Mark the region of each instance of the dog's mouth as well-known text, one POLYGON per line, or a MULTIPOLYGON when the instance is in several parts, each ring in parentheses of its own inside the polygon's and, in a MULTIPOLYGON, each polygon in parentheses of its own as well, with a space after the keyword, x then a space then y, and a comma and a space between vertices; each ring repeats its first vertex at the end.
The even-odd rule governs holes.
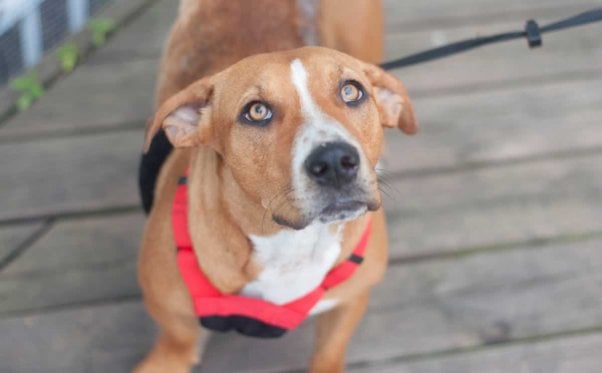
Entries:
POLYGON ((318 216, 318 218, 322 223, 326 223, 339 220, 341 221, 346 220, 359 216, 364 213, 368 210, 367 204, 361 201, 352 200, 350 201, 337 201, 333 202, 328 205, 322 210, 318 216))
POLYGON ((376 201, 369 201, 349 199, 335 199, 312 216, 302 220, 290 220, 282 216, 274 214, 272 217, 274 222, 280 225, 297 230, 301 230, 316 220, 322 223, 329 223, 347 221, 356 219, 369 211, 376 211, 380 207, 380 203, 376 201))

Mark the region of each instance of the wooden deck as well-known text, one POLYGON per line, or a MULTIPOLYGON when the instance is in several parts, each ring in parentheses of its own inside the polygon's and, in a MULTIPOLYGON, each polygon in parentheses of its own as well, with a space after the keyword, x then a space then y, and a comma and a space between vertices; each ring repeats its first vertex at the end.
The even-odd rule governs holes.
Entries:
MULTIPOLYGON (((420 135, 411 138, 389 131, 387 160, 391 187, 386 202, 391 241, 391 264, 384 282, 376 290, 369 310, 348 351, 349 372, 602 372, 602 58, 602 25, 595 25, 545 36, 543 49, 528 51, 525 41, 510 42, 398 71, 413 96, 421 126, 420 135)), ((126 372, 145 354, 156 333, 142 307, 135 277, 135 258, 143 220, 135 185, 137 164, 143 137, 144 122, 151 113, 152 94, 160 49, 178 5, 174 0, 159 0, 71 75, 58 83, 30 110, 0 125, 0 372, 126 372)), ((392 58, 461 38, 520 28, 532 16, 545 23, 601 5, 599 0, 457 0, 405 1, 387 0, 387 57, 392 58)), ((311 322, 279 341, 257 341, 231 335, 216 335, 209 344, 201 372, 291 372, 303 368, 311 347, 311 322)))

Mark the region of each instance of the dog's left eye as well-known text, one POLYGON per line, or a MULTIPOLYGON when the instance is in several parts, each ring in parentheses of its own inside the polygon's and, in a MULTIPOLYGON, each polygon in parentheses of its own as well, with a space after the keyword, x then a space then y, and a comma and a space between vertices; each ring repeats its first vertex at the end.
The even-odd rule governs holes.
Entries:
POLYGON ((345 81, 341 87, 340 92, 340 97, 346 104, 351 106, 355 106, 362 102, 365 97, 364 89, 360 83, 356 81, 345 81))
POLYGON ((273 113, 269 106, 265 103, 258 101, 253 101, 246 105, 242 112, 241 117, 242 121, 249 124, 258 125, 265 125, 269 123, 273 117, 273 113))

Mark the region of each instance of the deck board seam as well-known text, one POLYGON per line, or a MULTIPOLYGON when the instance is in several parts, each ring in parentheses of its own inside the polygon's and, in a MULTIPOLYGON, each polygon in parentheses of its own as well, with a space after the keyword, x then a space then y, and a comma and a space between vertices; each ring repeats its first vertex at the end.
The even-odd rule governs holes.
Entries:
POLYGON ((105 52, 92 60, 91 60, 86 64, 89 68, 105 66, 113 64, 122 64, 127 63, 160 61, 162 51, 158 49, 155 51, 148 51, 144 52, 138 51, 115 51, 105 52))
POLYGON ((528 8, 527 10, 521 9, 483 14, 460 15, 441 17, 421 18, 411 21, 391 22, 385 26, 387 36, 391 36, 397 33, 412 33, 432 31, 433 25, 437 25, 437 30, 442 30, 472 27, 488 26, 515 23, 520 26, 526 21, 525 16, 526 10, 531 14, 538 14, 537 20, 550 18, 550 19, 558 17, 557 13, 563 12, 568 16, 584 11, 597 5, 594 1, 590 4, 568 5, 544 6, 528 8))
POLYGON ((574 148, 565 150, 551 151, 532 154, 501 159, 466 161, 456 165, 444 166, 436 166, 405 170, 385 172, 383 177, 385 181, 389 183, 402 180, 436 177, 441 176, 482 170, 486 169, 488 170, 500 168, 516 166, 533 163, 540 163, 552 161, 561 161, 602 155, 602 146, 588 146, 590 147, 574 148))
POLYGON ((119 123, 103 125, 91 125, 79 128, 65 128, 61 129, 36 131, 35 133, 15 134, 9 134, 5 136, 0 135, 0 145, 15 144, 24 143, 41 140, 70 138, 74 137, 95 135, 100 134, 106 134, 122 132, 127 132, 144 129, 146 127, 144 118, 139 120, 130 121, 119 123))
POLYGON ((4 312, 0 312, 0 321, 5 320, 49 314, 67 311, 76 311, 80 309, 85 309, 100 306, 108 306, 120 304, 134 303, 142 301, 142 298, 139 292, 132 294, 126 294, 100 299, 80 301, 55 305, 51 305, 22 310, 17 310, 4 312))
MULTIPOLYGON (((0 218, 0 227, 5 225, 22 224, 42 221, 47 219, 68 220, 78 219, 92 217, 108 216, 115 215, 128 214, 137 212, 141 213, 143 211, 140 203, 136 203, 134 204, 126 204, 101 208, 65 211, 62 211, 54 213, 44 213, 39 215, 27 216, 20 216, 5 218, 0 218)), ((137 177, 133 175, 132 178, 137 177)))
POLYGON ((0 282, 5 279, 14 280, 19 280, 22 278, 29 280, 34 280, 38 279, 42 281, 44 277, 60 274, 65 275, 71 272, 105 272, 107 267, 113 268, 120 267, 126 267, 129 265, 135 264, 137 261, 136 255, 131 258, 119 260, 112 260, 100 263, 92 263, 75 266, 56 268, 34 270, 30 270, 14 273, 0 273, 0 282))
MULTIPOLYGON (((515 346, 519 346, 543 342, 591 335, 602 334, 602 325, 598 325, 580 329, 565 330, 544 334, 512 338, 501 342, 492 343, 478 344, 472 346, 451 348, 426 352, 420 352, 404 355, 400 355, 374 360, 362 360, 345 364, 349 368, 373 368, 402 363, 408 363, 432 360, 448 357, 468 354, 515 346)), ((305 369, 298 368, 288 369, 268 370, 263 372, 280 373, 296 373, 305 372, 305 369)))
POLYGON ((593 69, 583 69, 538 75, 527 76, 514 79, 507 79, 500 81, 477 82, 438 89, 429 88, 421 89, 413 89, 409 87, 411 97, 415 100, 419 99, 442 98, 449 96, 457 96, 472 95, 482 93, 489 93, 510 90, 514 90, 527 87, 543 87, 554 84, 602 81, 602 69, 595 68, 593 69))
POLYGON ((566 244, 594 240, 602 238, 602 231, 595 230, 590 232, 567 234, 563 234, 546 237, 536 237, 531 239, 500 242, 488 245, 479 245, 471 246, 456 250, 446 250, 434 248, 423 254, 417 254, 406 256, 395 257, 389 259, 389 266, 403 266, 412 265, 416 263, 437 261, 444 260, 455 260, 461 258, 478 255, 486 255, 504 251, 536 249, 555 244, 566 244))
POLYGON ((0 272, 16 260, 28 250, 32 246, 46 235, 53 227, 55 222, 55 218, 47 218, 42 225, 26 238, 19 244, 6 256, 0 260, 0 272))

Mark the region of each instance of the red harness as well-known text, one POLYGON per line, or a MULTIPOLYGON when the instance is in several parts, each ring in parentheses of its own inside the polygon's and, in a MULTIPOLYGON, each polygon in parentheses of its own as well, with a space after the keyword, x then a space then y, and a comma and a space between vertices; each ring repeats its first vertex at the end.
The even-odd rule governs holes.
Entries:
POLYGON ((179 269, 191 296, 196 314, 199 316, 201 324, 209 329, 220 331, 235 330, 242 334, 250 336, 267 338, 281 336, 288 330, 294 329, 304 320, 326 291, 351 277, 361 262, 371 233, 371 223, 368 224, 361 238, 351 256, 346 260, 328 272, 320 286, 302 297, 282 305, 278 305, 261 299, 221 293, 218 289, 213 286, 199 265, 193 249, 188 229, 188 204, 186 178, 182 177, 180 181, 176 192, 172 210, 172 220, 173 230, 177 247, 177 258, 179 269))

